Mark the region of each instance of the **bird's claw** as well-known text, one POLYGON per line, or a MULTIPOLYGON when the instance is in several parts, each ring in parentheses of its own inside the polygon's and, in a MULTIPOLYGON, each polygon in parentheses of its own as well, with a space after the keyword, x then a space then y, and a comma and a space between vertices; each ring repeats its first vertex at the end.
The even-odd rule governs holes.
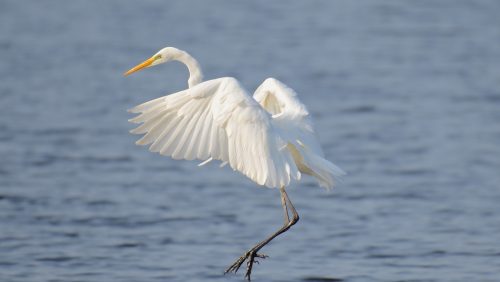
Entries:
POLYGON ((244 262, 247 261, 247 270, 245 274, 245 278, 249 281, 251 280, 250 276, 254 262, 255 263, 259 264, 259 261, 255 260, 255 258, 260 258, 264 259, 269 257, 268 256, 264 254, 260 254, 253 250, 251 250, 247 252, 233 263, 229 268, 228 267, 224 273, 225 274, 231 272, 232 272, 236 273, 244 262))

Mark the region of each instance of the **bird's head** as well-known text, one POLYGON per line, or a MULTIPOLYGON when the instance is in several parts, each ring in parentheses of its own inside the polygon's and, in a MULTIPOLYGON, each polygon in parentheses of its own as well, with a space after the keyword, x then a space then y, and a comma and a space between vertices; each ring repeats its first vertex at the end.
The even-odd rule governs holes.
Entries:
POLYGON ((182 53, 182 51, 173 47, 165 47, 159 51, 150 58, 132 68, 123 74, 126 76, 143 69, 149 67, 168 62, 169 61, 177 59, 182 53))

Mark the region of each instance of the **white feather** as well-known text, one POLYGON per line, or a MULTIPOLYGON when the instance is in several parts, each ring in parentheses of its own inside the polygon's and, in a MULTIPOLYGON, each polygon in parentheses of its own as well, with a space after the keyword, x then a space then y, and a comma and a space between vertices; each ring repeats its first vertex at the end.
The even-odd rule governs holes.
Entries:
POLYGON ((200 83, 185 90, 144 103, 129 110, 134 113, 140 113, 130 122, 143 124, 130 131, 135 134, 146 134, 135 143, 142 145, 151 144, 150 150, 177 159, 201 159, 200 167, 214 159, 222 161, 221 167, 227 164, 259 184, 269 187, 278 187, 287 186, 292 179, 300 179, 302 172, 317 178, 321 186, 331 188, 334 184, 334 178, 343 174, 342 170, 326 160, 315 136, 307 109, 298 99, 294 91, 282 83, 272 78, 266 80, 256 91, 253 100, 234 78, 221 78, 200 83))
POLYGON ((334 186, 334 179, 339 177, 345 174, 342 170, 324 158, 324 155, 320 145, 315 135, 309 113, 305 105, 301 103, 296 94, 293 90, 281 82, 273 78, 268 78, 258 87, 253 96, 256 101, 272 115, 271 123, 280 137, 286 142, 280 146, 280 150, 290 152, 294 163, 299 168, 295 172, 292 167, 289 174, 297 180, 301 178, 301 173, 309 174, 316 178, 322 187, 331 188, 334 186))

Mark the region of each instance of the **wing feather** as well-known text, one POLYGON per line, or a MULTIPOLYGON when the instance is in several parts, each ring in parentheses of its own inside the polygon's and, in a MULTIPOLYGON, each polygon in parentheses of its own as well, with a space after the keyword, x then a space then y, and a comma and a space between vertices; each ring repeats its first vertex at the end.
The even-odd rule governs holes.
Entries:
POLYGON ((280 150, 280 146, 285 142, 271 122, 271 115, 244 91, 236 80, 232 78, 222 78, 203 82, 193 87, 167 96, 161 97, 134 107, 130 112, 139 114, 129 121, 142 124, 130 132, 145 135, 135 143, 142 145, 151 144, 149 150, 178 159, 195 159, 205 160, 216 159, 228 164, 260 185, 271 187, 287 186, 291 179, 299 172, 290 152, 286 150, 280 150))
POLYGON ((155 141, 159 136, 163 130, 164 129, 163 124, 168 120, 169 116, 165 115, 166 116, 162 116, 161 120, 158 122, 153 126, 151 128, 143 137, 136 142, 137 145, 147 145, 155 141))
POLYGON ((175 125, 179 122, 182 117, 177 116, 175 113, 169 113, 168 122, 164 127, 164 129, 160 136, 156 139, 150 147, 149 150, 153 152, 160 152, 163 147, 168 140, 172 131, 175 127, 175 125))
POLYGON ((197 121, 194 126, 193 133, 189 141, 188 140, 189 143, 187 147, 187 153, 185 158, 188 160, 192 160, 196 158, 199 158, 197 150, 200 145, 200 139, 199 137, 201 133, 201 130, 200 130, 203 125, 208 112, 210 112, 206 109, 207 103, 206 101, 203 105, 204 109, 203 110, 199 112, 199 115, 197 121))
POLYGON ((151 130, 152 128, 160 122, 163 117, 161 114, 159 114, 148 120, 136 128, 131 130, 130 133, 137 134, 144 134, 151 130))
POLYGON ((189 145, 189 140, 192 139, 192 135, 194 135, 194 131, 196 126, 196 124, 199 120, 198 119, 202 111, 201 111, 197 109, 193 111, 193 115, 191 116, 185 116, 189 121, 184 129, 184 132, 182 132, 181 137, 176 148, 171 156, 175 159, 183 158, 188 160, 187 156, 187 149, 189 145))
POLYGON ((163 155, 171 156, 172 158, 176 159, 176 158, 173 154, 179 144, 179 140, 186 125, 189 120, 189 117, 183 116, 181 116, 179 123, 177 123, 173 129, 172 133, 169 135, 168 139, 165 143, 160 152, 163 155))
POLYGON ((203 123, 202 124, 200 139, 198 140, 200 140, 197 152, 197 158, 204 160, 210 157, 210 153, 209 149, 206 145, 206 141, 211 131, 213 121, 212 114, 208 111, 206 112, 208 112, 205 120, 199 121, 203 123))
POLYGON ((288 182, 290 176, 300 180, 301 172, 315 176, 322 187, 331 188, 334 186, 334 180, 345 173, 339 168, 324 158, 324 155, 320 145, 315 135, 309 113, 305 105, 300 102, 295 91, 290 88, 281 82, 273 78, 268 78, 261 84, 255 92, 253 97, 272 117, 270 122, 281 137, 282 144, 278 146, 283 150, 291 153, 282 155, 287 159, 282 160, 273 155, 271 159, 277 167, 285 167, 286 174, 282 174, 280 170, 268 169, 271 174, 271 179, 276 177, 276 181, 283 182, 288 182), (272 174, 276 171, 276 176, 272 174))
POLYGON ((147 121, 149 121, 155 117, 160 116, 161 116, 168 110, 161 106, 163 105, 159 105, 156 107, 152 108, 145 112, 144 112, 136 117, 131 119, 129 119, 129 122, 135 123, 140 124, 138 123, 143 123, 147 121))

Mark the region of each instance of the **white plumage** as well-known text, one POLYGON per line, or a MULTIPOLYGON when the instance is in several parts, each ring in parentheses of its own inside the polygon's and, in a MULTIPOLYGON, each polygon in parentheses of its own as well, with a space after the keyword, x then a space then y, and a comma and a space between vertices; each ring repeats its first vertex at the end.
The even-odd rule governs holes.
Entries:
POLYGON ((258 184, 276 188, 287 186, 291 179, 299 180, 302 172, 317 178, 321 186, 331 188, 334 184, 334 177, 342 175, 342 170, 324 158, 323 153, 314 133, 307 109, 298 99, 294 91, 274 78, 267 78, 251 98, 235 79, 230 77, 226 77, 199 83, 185 90, 149 101, 133 108, 130 112, 140 114, 129 121, 142 124, 130 132, 137 134, 146 134, 135 143, 139 145, 150 145, 149 150, 176 159, 220 160, 228 163, 233 169, 242 173, 258 184))
POLYGON ((174 60, 184 63, 189 69, 188 89, 146 102, 131 109, 130 112, 139 114, 129 121, 140 125, 130 132, 145 135, 135 143, 139 145, 149 145, 149 150, 175 159, 202 160, 201 165, 213 160, 220 160, 223 165, 228 164, 258 184, 280 189, 282 203, 285 213, 285 224, 280 230, 248 251, 225 271, 236 272, 244 261, 248 259, 246 276, 249 280, 255 258, 263 258, 267 256, 257 253, 261 248, 278 235, 286 231, 299 220, 299 216, 284 189, 292 179, 300 180, 302 174, 307 174, 316 178, 321 186, 332 189, 336 177, 345 173, 326 159, 316 138, 310 117, 306 107, 299 100, 295 91, 273 78, 268 78, 258 87, 252 98, 240 85, 236 79, 229 77, 215 79, 203 82, 201 70, 196 60, 185 52, 172 47, 168 47, 161 50, 154 56, 125 73, 127 75, 144 68, 174 60), (293 214, 293 218, 289 218, 289 210, 293 214))

